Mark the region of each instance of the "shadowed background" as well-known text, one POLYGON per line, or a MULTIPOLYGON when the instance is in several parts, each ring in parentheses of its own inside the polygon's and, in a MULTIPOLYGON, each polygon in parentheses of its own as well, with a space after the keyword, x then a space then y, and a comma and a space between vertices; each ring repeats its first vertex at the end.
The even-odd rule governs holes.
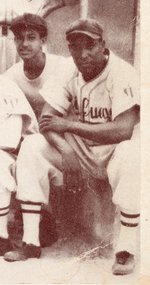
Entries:
MULTIPOLYGON (((104 29, 104 36, 106 40, 106 45, 111 48, 115 52, 122 57, 132 63, 133 62, 134 50, 135 32, 136 18, 137 0, 89 0, 88 2, 89 6, 88 11, 88 16, 95 19, 99 20, 104 29)), ((46 18, 48 25, 49 29, 48 42, 48 50, 54 53, 58 54, 69 55, 67 44, 65 38, 65 31, 69 24, 80 16, 80 6, 79 1, 67 1, 77 3, 73 5, 66 6, 60 9, 56 10, 46 18)))

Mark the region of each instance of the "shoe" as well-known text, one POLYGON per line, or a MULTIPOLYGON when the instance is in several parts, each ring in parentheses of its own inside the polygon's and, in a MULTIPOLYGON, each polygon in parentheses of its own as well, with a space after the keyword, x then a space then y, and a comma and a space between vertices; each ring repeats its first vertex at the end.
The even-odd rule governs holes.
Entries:
POLYGON ((126 251, 121 251, 116 254, 116 259, 114 265, 112 267, 112 271, 114 275, 125 275, 130 274, 134 271, 135 263, 134 259, 134 255, 133 255, 126 251))
POLYGON ((40 258, 41 254, 41 248, 40 246, 36 246, 32 244, 27 244, 24 242, 21 247, 19 247, 11 251, 7 252, 4 256, 4 260, 8 261, 9 262, 20 261, 24 261, 28 259, 29 258, 40 258))
POLYGON ((2 256, 7 252, 11 250, 12 250, 12 246, 10 241, 11 240, 0 237, 0 256, 2 256))

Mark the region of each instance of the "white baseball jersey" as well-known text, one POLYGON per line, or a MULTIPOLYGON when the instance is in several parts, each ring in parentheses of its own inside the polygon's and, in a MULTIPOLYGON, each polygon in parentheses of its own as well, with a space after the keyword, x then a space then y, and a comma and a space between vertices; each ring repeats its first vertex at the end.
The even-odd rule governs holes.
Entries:
POLYGON ((32 108, 35 113, 37 118, 40 116, 43 105, 45 101, 41 95, 39 93, 39 89, 41 89, 45 83, 50 81, 52 76, 55 76, 54 84, 56 84, 58 80, 61 80, 62 84, 64 84, 66 78, 71 74, 73 74, 74 68, 75 70, 74 64, 71 58, 66 58, 62 56, 59 56, 51 54, 45 54, 46 56, 45 66, 42 72, 39 77, 36 78, 31 80, 26 77, 24 71, 24 64, 22 60, 18 63, 14 65, 9 69, 6 71, 5 75, 7 76, 15 82, 16 82, 19 87, 23 92, 28 100, 32 108))
MULTIPOLYGON (((80 72, 76 71, 73 77, 69 80, 65 86, 58 86, 56 87, 52 80, 44 86, 40 92, 45 99, 52 107, 60 112, 65 116, 70 116, 73 120, 74 116, 80 121, 92 124, 102 123, 106 123, 115 119, 118 115, 134 106, 139 104, 137 80, 135 72, 132 66, 122 60, 111 52, 110 53, 108 62, 104 70, 95 78, 89 82, 85 82, 80 72)), ((116 145, 104 145, 98 146, 99 144, 93 141, 81 138, 80 136, 68 134, 65 134, 66 139, 78 155, 82 161, 82 164, 91 171, 91 166, 94 161, 98 165, 106 165, 116 145)))

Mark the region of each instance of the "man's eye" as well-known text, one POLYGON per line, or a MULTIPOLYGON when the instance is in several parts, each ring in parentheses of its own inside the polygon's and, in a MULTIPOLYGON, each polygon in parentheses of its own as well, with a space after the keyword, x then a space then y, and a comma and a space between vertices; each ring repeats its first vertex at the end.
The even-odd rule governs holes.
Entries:
POLYGON ((94 44, 92 43, 87 45, 87 49, 91 50, 92 48, 93 50, 94 44))
POLYGON ((28 39, 30 40, 34 40, 35 38, 35 36, 29 36, 28 39))

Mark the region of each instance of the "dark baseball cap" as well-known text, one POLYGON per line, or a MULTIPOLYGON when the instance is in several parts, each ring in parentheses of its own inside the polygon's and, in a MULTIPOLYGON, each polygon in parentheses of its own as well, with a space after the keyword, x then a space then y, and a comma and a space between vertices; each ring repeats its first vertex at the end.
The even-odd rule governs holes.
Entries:
POLYGON ((47 24, 45 20, 41 17, 37 15, 29 13, 25 13, 21 16, 19 16, 13 19, 11 24, 10 28, 14 34, 18 33, 19 31, 23 29, 32 28, 36 30, 40 33, 41 36, 46 37, 48 32, 47 24))
POLYGON ((66 36, 67 40, 70 40, 72 35, 79 34, 84 34, 88 36, 93 39, 97 39, 102 38, 103 32, 103 30, 100 24, 97 20, 89 18, 85 19, 79 19, 72 23, 69 27, 66 32, 66 36))

